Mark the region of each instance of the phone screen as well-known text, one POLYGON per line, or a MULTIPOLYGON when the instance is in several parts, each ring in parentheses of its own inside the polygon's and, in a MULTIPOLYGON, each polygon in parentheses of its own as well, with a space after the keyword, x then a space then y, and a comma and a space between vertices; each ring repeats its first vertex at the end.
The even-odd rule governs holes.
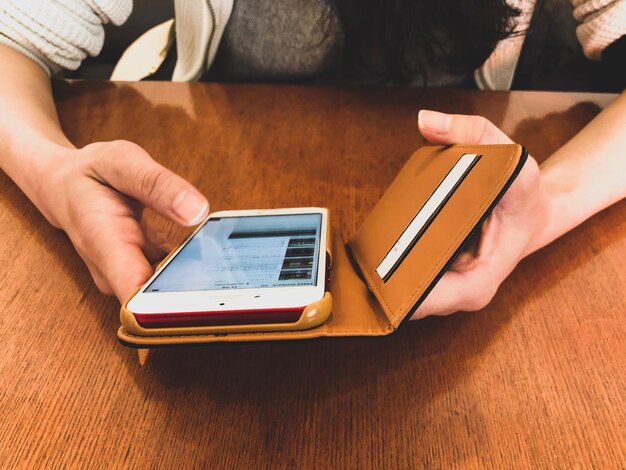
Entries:
POLYGON ((320 238, 322 215, 318 214, 288 214, 278 215, 210 218, 177 254, 154 280, 145 288, 144 293, 264 288, 317 285, 320 238))

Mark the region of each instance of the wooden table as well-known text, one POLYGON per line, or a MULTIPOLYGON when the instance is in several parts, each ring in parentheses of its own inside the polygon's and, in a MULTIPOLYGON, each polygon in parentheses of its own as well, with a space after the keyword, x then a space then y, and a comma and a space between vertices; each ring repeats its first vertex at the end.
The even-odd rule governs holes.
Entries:
MULTIPOLYGON (((55 467, 213 468, 294 467, 343 468, 558 467, 612 468, 626 466, 626 202, 617 204, 522 263, 501 287, 492 305, 480 312, 413 322, 390 337, 315 340, 302 342, 255 344, 223 344, 158 351, 146 367, 139 367, 136 352, 117 343, 118 302, 99 293, 65 235, 50 226, 6 175, 0 174, 0 309, 0 467, 55 467)), ((326 205, 338 216, 345 236, 352 234, 413 150, 425 143, 416 130, 416 112, 420 107, 486 115, 541 161, 578 131, 614 98, 608 95, 541 93, 495 93, 445 90, 385 89, 333 89, 290 86, 149 83, 59 82, 54 86, 62 124, 77 146, 100 140, 124 138, 144 146, 155 158, 201 187, 215 209, 326 205)), ((160 221, 173 241, 181 240, 185 231, 160 221)))

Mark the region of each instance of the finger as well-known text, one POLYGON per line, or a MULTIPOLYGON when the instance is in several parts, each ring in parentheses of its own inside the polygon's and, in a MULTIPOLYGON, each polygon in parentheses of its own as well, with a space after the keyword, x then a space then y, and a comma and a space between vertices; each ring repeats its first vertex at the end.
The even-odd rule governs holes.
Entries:
POLYGON ((91 263, 86 263, 92 277, 96 286, 100 292, 106 295, 110 296, 114 295, 114 292, 108 281, 106 279, 91 263))
POLYGON ((494 296, 496 287, 499 283, 493 278, 489 284, 484 282, 484 274, 475 272, 467 273, 461 273, 453 271, 449 271, 444 274, 412 316, 411 320, 420 319, 430 315, 442 316, 461 311, 476 311, 485 307, 494 296))
POLYGON ((114 294, 113 290, 108 282, 104 276, 94 263, 90 260, 86 253, 76 244, 72 241, 79 255, 83 260, 91 275, 91 276, 99 291, 106 295, 112 295, 114 294))
POLYGON ((484 308, 494 296, 498 287, 511 272, 519 260, 522 248, 527 242, 527 238, 524 232, 513 229, 506 229, 492 216, 482 225, 480 242, 477 248, 477 257, 469 256, 460 262, 458 257, 449 271, 444 274, 411 318, 418 319, 430 315, 446 315, 459 311, 475 311, 484 308))
POLYGON ((143 253, 146 258, 151 265, 159 263, 165 256, 169 252, 156 245, 148 240, 146 240, 141 247, 143 253))
MULTIPOLYGON (((150 263, 142 251, 143 233, 138 225, 121 225, 114 229, 109 227, 95 232, 88 241, 90 249, 89 261, 98 269, 102 276, 106 280, 115 296, 123 303, 138 287, 147 281, 154 271, 150 263)), ((111 227, 116 226, 112 223, 111 227)))
POLYGON ((432 143, 448 145, 455 144, 507 144, 512 143, 511 139, 492 123, 482 116, 450 114, 447 114, 429 110, 420 110, 418 114, 418 127, 423 136, 432 143))
POLYGON ((174 245, 168 242, 161 232, 151 223, 145 219, 141 219, 140 226, 144 234, 144 238, 142 244, 142 250, 149 262, 153 265, 161 261, 165 256, 168 253, 173 249, 174 245))
POLYGON ((158 227, 143 217, 140 221, 140 226, 144 232, 145 236, 149 242, 161 249, 168 252, 172 250, 175 245, 167 240, 165 236, 158 227))
POLYGON ((455 259, 451 265, 449 269, 453 271, 462 272, 467 271, 473 267, 477 261, 476 254, 469 252, 461 252, 455 259))
POLYGON ((447 315, 459 311, 461 307, 461 298, 459 288, 463 288, 459 274, 452 271, 447 271, 441 278, 411 317, 411 321, 434 315, 447 315))
POLYGON ((127 203, 131 210, 135 219, 138 220, 142 220, 143 210, 144 212, 145 206, 141 202, 131 197, 123 196, 124 201, 127 203))
POLYGON ((146 282, 154 272, 152 267, 148 260, 139 246, 131 244, 122 243, 112 249, 111 255, 101 268, 103 272, 117 298, 123 303, 138 287, 146 282))
MULTIPOLYGON (((107 295, 115 295, 122 303, 155 272, 143 251, 145 244, 149 243, 140 227, 132 218, 128 224, 123 222, 111 220, 109 224, 91 231, 86 237, 84 233, 68 233, 77 251, 85 262, 99 290, 107 295)), ((154 248, 149 254, 155 258, 160 253, 154 248)))
POLYGON ((481 226, 464 244, 461 250, 452 263, 449 269, 460 272, 470 270, 476 263, 478 254, 484 228, 489 222, 488 218, 481 226))
POLYGON ((208 215, 209 204, 205 197, 192 185, 181 177, 172 172, 156 162, 140 147, 130 142, 121 141, 93 144, 100 156, 92 161, 93 176, 100 181, 113 187, 117 190, 136 199, 165 217, 186 226, 196 225, 208 215))

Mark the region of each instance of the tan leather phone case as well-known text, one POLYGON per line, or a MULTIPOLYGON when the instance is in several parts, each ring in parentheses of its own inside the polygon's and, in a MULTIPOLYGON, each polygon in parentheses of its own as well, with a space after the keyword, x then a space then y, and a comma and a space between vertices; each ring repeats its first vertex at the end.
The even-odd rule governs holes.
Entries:
MULTIPOLYGON (((411 157, 347 246, 339 236, 332 237, 332 264, 330 290, 332 297, 332 313, 324 324, 308 330, 275 332, 204 333, 201 327, 189 327, 164 331, 145 329, 138 334, 132 334, 122 326, 118 331, 118 338, 125 345, 142 348, 181 344, 235 341, 291 340, 329 336, 377 336, 392 333, 404 320, 409 318, 497 202, 520 171, 526 159, 526 152, 519 144, 501 145, 423 147, 411 157), (404 231, 464 154, 476 154, 480 156, 448 196, 445 202, 431 219, 391 275, 383 281, 376 269, 404 231)), ((123 322, 128 324, 132 316, 124 304, 121 311, 123 322)))

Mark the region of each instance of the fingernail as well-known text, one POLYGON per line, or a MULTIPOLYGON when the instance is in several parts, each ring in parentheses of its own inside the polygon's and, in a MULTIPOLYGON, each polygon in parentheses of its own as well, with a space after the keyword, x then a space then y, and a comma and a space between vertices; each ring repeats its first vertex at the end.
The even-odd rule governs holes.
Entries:
POLYGON ((189 225, 195 225, 202 221, 208 214, 209 204, 205 199, 192 192, 183 189, 176 197, 172 205, 172 210, 189 225))
POLYGON ((451 116, 447 114, 429 110, 421 110, 418 114, 418 124, 420 128, 439 134, 445 134, 449 132, 451 125, 451 116))

